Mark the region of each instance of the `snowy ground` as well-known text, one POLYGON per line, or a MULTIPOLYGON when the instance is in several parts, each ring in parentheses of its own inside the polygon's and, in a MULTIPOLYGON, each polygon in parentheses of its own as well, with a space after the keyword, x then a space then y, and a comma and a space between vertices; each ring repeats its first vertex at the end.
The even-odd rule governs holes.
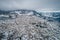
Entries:
MULTIPOLYGON (((52 13, 54 12, 50 13, 51 12, 47 13, 42 12, 42 13, 32 10, 20 10, 18 11, 8 11, 8 14, 7 12, 2 14, 1 12, 0 17, 0 40, 60 40, 60 22, 59 24, 60 18, 59 20, 60 16, 60 13, 59 12, 57 13, 52 13), (58 23, 57 21, 58 19, 58 23)), ((4 11, 3 10, 3 12, 4 12, 4 11)))
POLYGON ((24 15, 18 15, 16 19, 9 20, 3 21, 0 23, 0 40, 60 40, 60 25, 56 22, 50 22, 41 18, 31 15, 26 15, 22 14, 24 15))

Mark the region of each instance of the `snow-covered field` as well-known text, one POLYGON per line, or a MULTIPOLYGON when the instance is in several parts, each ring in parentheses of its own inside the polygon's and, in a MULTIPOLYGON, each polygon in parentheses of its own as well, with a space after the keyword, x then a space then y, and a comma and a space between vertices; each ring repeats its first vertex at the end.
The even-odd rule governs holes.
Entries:
MULTIPOLYGON (((58 22, 56 20, 53 20, 53 21, 48 21, 49 18, 48 18, 48 15, 49 15, 49 17, 52 17, 52 15, 50 13, 49 14, 47 13, 47 14, 39 13, 35 11, 32 11, 32 10, 22 10, 22 11, 21 10, 20 11, 12 11, 12 12, 9 12, 8 16, 7 14, 0 14, 0 15, 3 15, 0 17, 2 20, 0 20, 0 40, 60 40, 60 22, 58 22), (2 19, 4 17, 4 19, 2 19), (45 19, 44 17, 46 17, 45 19), (6 18, 8 18, 6 19, 6 18), (4 16, 5 15, 5 16, 4 16), (7 15, 7 16, 6 15, 7 15), (51 16, 50 15, 51 15, 51 16), (2 18, 1 17, 2 17, 2 18)), ((57 16, 59 15, 57 14, 57 16)), ((60 14, 59 14, 60 15, 60 14)), ((59 16, 60 17, 60 16, 59 16)), ((51 18, 50 19, 51 19, 51 18)))

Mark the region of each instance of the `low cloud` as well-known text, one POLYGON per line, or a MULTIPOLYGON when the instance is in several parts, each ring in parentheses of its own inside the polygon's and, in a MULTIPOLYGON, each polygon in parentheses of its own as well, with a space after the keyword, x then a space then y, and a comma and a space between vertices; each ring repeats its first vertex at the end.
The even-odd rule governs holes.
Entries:
POLYGON ((0 9, 8 10, 19 9, 42 9, 49 8, 47 9, 51 8, 56 10, 60 10, 60 1, 58 0, 0 0, 0 9))

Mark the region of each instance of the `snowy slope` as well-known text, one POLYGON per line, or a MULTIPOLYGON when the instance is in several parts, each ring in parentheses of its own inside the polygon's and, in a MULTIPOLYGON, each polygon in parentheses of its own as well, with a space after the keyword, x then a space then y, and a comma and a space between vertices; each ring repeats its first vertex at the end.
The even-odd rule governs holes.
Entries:
POLYGON ((60 23, 59 22, 51 21, 53 22, 48 21, 49 18, 52 19, 55 17, 56 19, 56 17, 60 17, 59 15, 60 15, 59 13, 52 13, 54 12, 50 13, 51 12, 47 13, 41 12, 40 14, 39 12, 32 10, 13 10, 15 11, 10 11, 2 13, 1 11, 0 18, 3 18, 4 17, 3 21, 0 21, 0 40, 60 40, 60 23), (43 18, 46 17, 45 19, 43 18), (7 19, 6 20, 6 18, 7 18, 7 19), (46 20, 46 18, 47 18, 47 19, 46 20))

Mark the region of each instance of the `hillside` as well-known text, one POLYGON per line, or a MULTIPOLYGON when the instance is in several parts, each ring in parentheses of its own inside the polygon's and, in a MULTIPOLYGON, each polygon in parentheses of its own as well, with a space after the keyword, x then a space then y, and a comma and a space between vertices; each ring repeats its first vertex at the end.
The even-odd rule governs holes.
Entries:
MULTIPOLYGON (((28 13, 26 12, 27 14, 19 14, 19 12, 18 13, 16 12, 14 13, 14 12, 12 12, 13 13, 13 15, 11 14, 9 14, 7 20, 4 19, 3 21, 2 20, 0 20, 0 40, 60 40, 60 36, 59 36, 60 35, 60 26, 58 22, 54 22, 54 21, 49 21, 40 17, 40 16, 33 15, 33 13, 30 11, 28 13), (17 13, 17 14, 16 14, 17 13)), ((4 15, 5 18, 6 16, 4 15)), ((25 13, 25 12, 24 13, 25 13)))

